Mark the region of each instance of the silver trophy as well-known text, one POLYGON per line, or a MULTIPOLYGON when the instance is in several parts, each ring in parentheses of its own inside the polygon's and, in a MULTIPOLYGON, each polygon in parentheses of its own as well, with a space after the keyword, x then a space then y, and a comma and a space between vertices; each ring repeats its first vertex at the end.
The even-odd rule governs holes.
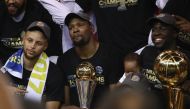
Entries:
POLYGON ((88 109, 90 108, 91 100, 92 100, 94 91, 96 86, 96 81, 95 72, 94 68, 91 63, 87 62, 81 62, 83 63, 79 64, 76 70, 76 82, 78 94, 80 104, 80 108, 84 109, 88 109))

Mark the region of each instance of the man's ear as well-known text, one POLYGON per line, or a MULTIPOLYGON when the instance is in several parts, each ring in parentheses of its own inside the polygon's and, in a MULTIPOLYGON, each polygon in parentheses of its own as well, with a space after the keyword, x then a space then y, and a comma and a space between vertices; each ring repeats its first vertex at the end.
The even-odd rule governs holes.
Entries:
POLYGON ((22 45, 23 43, 23 39, 25 38, 26 32, 24 31, 22 31, 20 35, 21 37, 22 45))
POLYGON ((44 49, 44 52, 48 47, 48 41, 47 39, 44 49))
POLYGON ((93 34, 97 33, 96 32, 95 29, 94 24, 90 23, 90 27, 93 34))

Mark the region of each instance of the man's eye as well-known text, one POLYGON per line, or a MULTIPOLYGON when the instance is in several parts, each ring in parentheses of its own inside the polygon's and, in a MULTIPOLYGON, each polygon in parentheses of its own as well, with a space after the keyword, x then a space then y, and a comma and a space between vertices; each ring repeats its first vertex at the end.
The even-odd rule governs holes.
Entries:
POLYGON ((28 42, 32 42, 32 39, 27 39, 28 42))
POLYGON ((40 42, 37 42, 37 45, 42 46, 40 45, 44 45, 40 42))
POLYGON ((84 26, 86 24, 82 23, 79 23, 78 26, 84 26))

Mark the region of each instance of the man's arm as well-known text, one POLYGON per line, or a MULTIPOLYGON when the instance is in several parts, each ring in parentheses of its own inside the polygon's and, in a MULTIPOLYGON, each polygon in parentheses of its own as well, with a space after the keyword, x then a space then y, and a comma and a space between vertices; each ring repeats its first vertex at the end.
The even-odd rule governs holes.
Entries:
POLYGON ((186 19, 182 17, 177 15, 172 15, 174 16, 176 20, 176 24, 179 29, 184 32, 190 33, 190 21, 189 21, 186 19))
POLYGON ((69 5, 67 3, 67 5, 56 0, 38 0, 43 6, 43 7, 47 9, 50 14, 51 14, 54 21, 55 22, 60 25, 64 25, 64 21, 66 16, 70 13, 73 12, 77 12, 81 10, 82 10, 78 4, 73 1, 73 3, 69 5))
POLYGON ((70 93, 69 86, 65 86, 64 92, 65 92, 64 96, 65 94, 64 98, 64 102, 65 100, 63 107, 62 105, 61 109, 81 109, 79 107, 72 105, 70 105, 70 95, 69 97, 70 93))
POLYGON ((59 109, 60 108, 60 104, 62 104, 58 101, 50 101, 46 102, 46 106, 45 104, 46 109, 59 109))

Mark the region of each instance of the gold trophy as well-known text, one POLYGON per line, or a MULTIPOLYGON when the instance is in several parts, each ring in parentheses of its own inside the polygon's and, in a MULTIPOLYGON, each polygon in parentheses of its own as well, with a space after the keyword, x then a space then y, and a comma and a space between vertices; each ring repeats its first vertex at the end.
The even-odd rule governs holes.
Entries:
POLYGON ((184 97, 182 89, 180 87, 181 83, 183 83, 187 76, 188 72, 189 65, 188 60, 188 58, 182 53, 178 51, 170 50, 168 50, 163 52, 156 58, 154 66, 154 70, 158 78, 161 82, 164 87, 166 88, 168 97, 168 109, 184 109, 183 107, 183 103, 184 97))
POLYGON ((79 64, 76 70, 76 82, 78 94, 80 104, 80 108, 85 109, 89 109, 90 107, 90 105, 93 95, 96 85, 95 69, 94 68, 91 63, 87 62, 81 62, 83 63, 79 64))

